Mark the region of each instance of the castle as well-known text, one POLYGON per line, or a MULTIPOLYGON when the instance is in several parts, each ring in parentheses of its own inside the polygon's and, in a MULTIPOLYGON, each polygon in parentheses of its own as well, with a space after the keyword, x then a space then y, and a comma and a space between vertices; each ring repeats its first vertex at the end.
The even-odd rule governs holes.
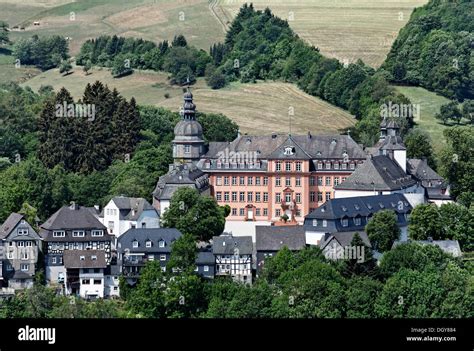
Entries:
MULTIPOLYGON (((229 205, 231 210, 226 222, 258 222, 254 224, 274 224, 279 225, 303 223, 304 217, 327 201, 334 198, 396 193, 423 193, 422 180, 407 172, 406 149, 398 132, 399 128, 395 122, 382 121, 380 141, 376 146, 365 150, 348 135, 312 135, 309 131, 306 135, 276 134, 262 136, 240 135, 231 142, 211 142, 206 146, 203 137, 202 127, 196 119, 196 110, 192 93, 188 90, 184 95, 184 103, 180 113, 181 119, 174 129, 173 152, 174 163, 170 167, 169 172, 160 178, 153 193, 153 205, 161 214, 165 211, 174 192, 184 186, 195 188, 201 193, 213 196, 220 206, 229 205)), ((429 174, 436 174, 436 184, 441 187, 442 179, 424 163, 424 169, 429 168, 429 174)))

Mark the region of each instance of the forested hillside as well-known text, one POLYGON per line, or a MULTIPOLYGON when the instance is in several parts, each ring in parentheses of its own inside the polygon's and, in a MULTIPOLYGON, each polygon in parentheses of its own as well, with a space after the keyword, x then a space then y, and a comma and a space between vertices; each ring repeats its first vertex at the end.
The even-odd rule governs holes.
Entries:
POLYGON ((459 100, 474 98, 474 59, 473 55, 474 43, 474 2, 470 0, 447 1, 443 0, 432 0, 425 6, 415 9, 408 24, 401 30, 382 68, 391 73, 390 78, 399 83, 421 86, 450 98, 455 98, 459 100))

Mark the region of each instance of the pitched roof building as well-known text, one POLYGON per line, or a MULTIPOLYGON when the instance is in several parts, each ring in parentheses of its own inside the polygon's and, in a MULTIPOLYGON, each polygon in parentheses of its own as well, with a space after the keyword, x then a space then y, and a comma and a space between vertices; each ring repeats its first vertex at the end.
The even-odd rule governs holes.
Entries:
POLYGON ((32 286, 38 263, 39 254, 42 249, 42 240, 35 230, 26 219, 24 215, 16 213, 12 213, 0 227, 0 286, 7 286, 13 289, 19 289, 28 288, 32 286))
POLYGON ((383 210, 391 210, 395 212, 397 216, 397 223, 401 230, 401 239, 407 241, 407 236, 408 214, 412 211, 412 206, 403 194, 395 193, 394 194, 344 198, 334 199, 327 202, 307 216, 304 223, 306 234, 306 244, 318 245, 327 233, 346 232, 360 232, 364 231, 366 225, 374 213, 383 210))
POLYGON ((213 255, 215 256, 216 268, 216 276, 230 276, 233 280, 249 284, 252 284, 253 241, 251 236, 246 236, 236 237, 228 235, 222 235, 213 237, 213 255))
POLYGON ((257 269, 257 274, 259 274, 263 268, 266 259, 273 256, 284 247, 286 247, 292 251, 297 251, 302 250, 306 246, 305 229, 303 226, 298 225, 296 226, 256 226, 256 247, 257 269))

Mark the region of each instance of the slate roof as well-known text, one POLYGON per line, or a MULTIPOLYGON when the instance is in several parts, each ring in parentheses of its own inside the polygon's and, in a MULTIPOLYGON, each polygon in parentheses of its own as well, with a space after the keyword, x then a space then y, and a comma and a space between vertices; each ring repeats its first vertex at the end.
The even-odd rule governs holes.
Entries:
POLYGON ((383 155, 377 156, 369 156, 363 164, 359 165, 351 175, 345 181, 334 187, 337 190, 360 190, 383 191, 388 191, 404 189, 416 184, 416 180, 409 175, 407 175, 401 167, 397 163, 387 156, 383 155))
MULTIPOLYGON (((129 220, 133 221, 138 219, 144 211, 149 210, 154 210, 154 208, 146 199, 142 198, 128 197, 121 196, 117 196, 111 199, 119 210, 119 215, 121 220, 129 220)), ((104 209, 100 215, 102 219, 104 216, 104 209)))
POLYGON ((167 253, 171 252, 171 247, 174 241, 178 239, 182 235, 180 231, 174 228, 132 228, 128 230, 118 238, 118 249, 121 253, 126 251, 133 253, 167 253), (163 240, 165 243, 165 247, 159 248, 159 242, 163 240), (132 242, 134 241, 138 241, 138 247, 134 249, 132 242), (152 242, 152 246, 147 248, 146 244, 147 240, 152 242))
POLYGON ((55 230, 76 229, 100 229, 106 231, 106 227, 93 215, 91 211, 85 207, 75 205, 77 206, 63 206, 50 217, 46 222, 41 225, 41 229, 49 231, 55 230))
POLYGON ((351 231, 347 232, 337 232, 329 234, 326 234, 324 238, 320 241, 319 245, 322 250, 330 243, 333 238, 343 247, 350 246, 355 234, 358 233, 365 245, 371 247, 370 241, 365 231, 351 231))
POLYGON ((401 137, 399 136, 388 135, 376 145, 380 150, 406 150, 406 148, 401 137))
MULTIPOLYGON (((308 135, 291 135, 291 143, 296 144, 305 154, 314 159, 342 159, 345 151, 350 159, 355 158, 365 159, 365 154, 362 148, 348 135, 318 135, 314 136, 308 135)), ((281 146, 285 146, 285 144, 289 139, 288 135, 282 134, 274 134, 272 135, 259 136, 245 135, 241 136, 229 143, 209 143, 209 151, 202 157, 214 159, 218 157, 218 153, 227 147, 230 152, 257 152, 258 159, 265 159, 278 156, 274 152, 278 152, 281 146)))
POLYGON ((168 173, 160 177, 153 192, 153 196, 157 199, 162 200, 170 200, 175 191, 181 187, 186 186, 192 187, 197 189, 201 192, 209 188, 208 175, 192 164, 185 164, 183 165, 170 165, 170 169, 168 173))
POLYGON ((12 279, 18 279, 16 280, 27 279, 32 279, 34 276, 34 274, 30 274, 22 271, 20 270, 16 270, 13 276, 12 275, 12 279))
POLYGON ((395 194, 368 196, 332 199, 326 202, 305 217, 305 220, 318 219, 339 219, 344 217, 367 216, 376 212, 387 209, 395 211, 397 213, 411 213, 412 207, 403 194, 396 193, 395 194), (399 206, 401 204, 404 206, 399 206))
POLYGON ((253 253, 253 244, 251 236, 241 236, 237 237, 225 235, 213 237, 213 255, 233 255, 237 248, 240 255, 249 255, 253 253))
POLYGON ((417 179, 421 181, 429 180, 430 181, 444 181, 444 179, 433 170, 428 164, 426 159, 407 159, 407 172, 412 175, 417 179))
POLYGON ((5 239, 17 225, 24 217, 22 214, 15 213, 11 213, 7 219, 5 221, 0 228, 0 239, 5 239))
POLYGON ((63 259, 65 268, 71 269, 86 268, 106 268, 107 266, 105 256, 105 252, 101 250, 65 250, 63 253, 63 259))
POLYGON ((284 246, 291 250, 300 250, 304 248, 306 244, 305 231, 303 226, 298 225, 296 226, 256 226, 256 251, 278 251, 284 246))
POLYGON ((268 156, 268 159, 285 159, 304 160, 311 159, 311 155, 310 155, 297 144, 290 134, 287 139, 277 148, 268 156), (291 154, 286 154, 285 152, 287 148, 291 148, 291 154))
POLYGON ((212 265, 215 263, 215 259, 214 254, 213 254, 211 249, 206 249, 204 250, 200 250, 198 253, 196 261, 197 264, 205 265, 208 264, 212 265))

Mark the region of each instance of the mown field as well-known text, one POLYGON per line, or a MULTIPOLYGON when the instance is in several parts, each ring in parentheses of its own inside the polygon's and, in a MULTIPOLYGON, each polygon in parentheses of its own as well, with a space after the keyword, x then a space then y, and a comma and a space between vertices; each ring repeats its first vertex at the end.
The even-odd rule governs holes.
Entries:
POLYGON ((396 86, 396 89, 406 96, 414 104, 420 104, 420 118, 415 122, 419 127, 430 134, 435 152, 439 152, 446 144, 446 139, 444 138, 443 131, 451 126, 452 122, 445 125, 434 117, 440 110, 441 106, 450 102, 450 100, 444 97, 420 87, 396 86))
MULTIPOLYGON (((238 123, 243 133, 261 134, 273 132, 289 132, 289 110, 294 112, 291 118, 291 128, 293 133, 305 133, 309 130, 314 134, 325 134, 344 131, 354 123, 353 117, 345 111, 319 99, 303 92, 291 84, 275 82, 260 82, 256 84, 243 84, 235 83, 223 89, 215 90, 208 88, 203 80, 199 79, 192 89, 197 107, 201 112, 223 113, 238 123)), ((79 67, 75 67, 73 73, 67 76, 60 75, 57 69, 44 72, 23 84, 37 90, 43 85, 51 85, 57 90, 64 86, 77 98, 81 96, 86 84, 99 80, 111 87, 116 87, 126 98, 135 97, 139 104, 162 106, 174 111, 178 111, 182 103, 182 88, 169 85, 166 74, 154 72, 136 72, 129 76, 115 80, 107 69, 93 69, 91 74, 86 76, 79 67)))
MULTIPOLYGON (((12 26, 24 26, 25 30, 12 31, 12 39, 37 34, 60 34, 71 38, 70 45, 72 54, 76 54, 85 40, 103 34, 118 34, 124 36, 140 37, 155 41, 172 38, 177 34, 184 34, 191 44, 207 50, 212 44, 223 40, 225 30, 240 7, 247 0, 52 0, 0 0, 0 19, 8 22, 12 26), (34 26, 33 21, 40 21, 40 26, 34 26)), ((303 38, 320 49, 325 55, 337 58, 342 61, 353 62, 359 58, 363 59, 366 63, 375 67, 382 63, 398 32, 408 20, 413 8, 425 4, 428 0, 251 0, 256 8, 270 7, 276 15, 289 20, 291 27, 303 38)))
MULTIPOLYGON (((360 58, 366 63, 374 67, 380 66, 387 54, 400 29, 406 24, 414 8, 424 5, 429 0, 251 0, 255 8, 260 9, 268 7, 278 16, 289 20, 290 26, 303 38, 313 45, 319 48, 324 55, 336 58, 341 61, 354 62, 360 58)), ((226 26, 230 23, 240 7, 247 0, 215 0, 215 12, 226 26)))

